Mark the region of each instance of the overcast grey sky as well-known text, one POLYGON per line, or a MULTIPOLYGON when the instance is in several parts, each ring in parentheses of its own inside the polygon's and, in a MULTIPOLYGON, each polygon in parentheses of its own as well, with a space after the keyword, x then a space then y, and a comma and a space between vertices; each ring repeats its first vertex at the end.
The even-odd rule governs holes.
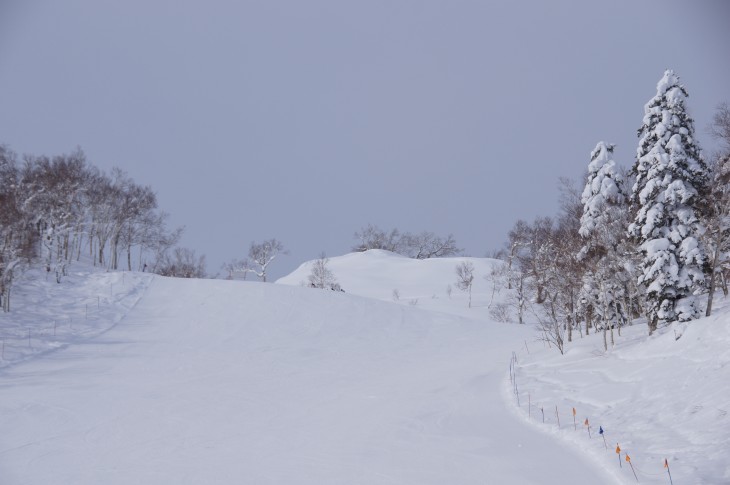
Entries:
POLYGON ((453 234, 469 255, 480 256, 500 246, 515 220, 556 213, 558 176, 581 177, 592 149, 599 140, 617 143, 616 160, 625 166, 632 164, 644 108, 665 68, 674 68, 690 92, 689 103, 705 152, 714 146, 704 131, 718 102, 730 100, 730 1, 584 1, 308 1, 0 0, 0 141, 20 153, 60 154, 81 146, 92 163, 104 169, 119 165, 141 184, 152 185, 174 225, 188 226, 182 244, 208 256, 208 272, 215 273, 224 261, 245 256, 251 241, 278 237, 292 252, 271 267, 271 275, 280 276, 323 251, 332 256, 346 253, 354 243, 352 233, 369 222, 385 228, 453 234))

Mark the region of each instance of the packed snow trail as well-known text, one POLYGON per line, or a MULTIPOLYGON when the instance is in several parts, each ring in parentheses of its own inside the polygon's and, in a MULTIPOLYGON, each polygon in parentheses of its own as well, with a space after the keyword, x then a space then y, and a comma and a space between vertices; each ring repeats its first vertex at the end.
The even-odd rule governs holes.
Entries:
POLYGON ((525 425, 506 408, 499 392, 506 375, 510 345, 523 340, 526 330, 515 325, 491 324, 328 291, 277 285, 205 280, 155 278, 137 306, 111 330, 97 337, 7 369, 0 372, 0 484, 230 484, 574 484, 603 483, 599 470, 579 455, 525 425))

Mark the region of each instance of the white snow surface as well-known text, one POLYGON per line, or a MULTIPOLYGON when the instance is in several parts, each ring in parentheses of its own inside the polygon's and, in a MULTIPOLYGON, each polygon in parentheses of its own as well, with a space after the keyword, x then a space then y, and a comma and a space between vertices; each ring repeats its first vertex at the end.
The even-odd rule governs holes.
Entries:
MULTIPOLYGON (((47 328, 51 314, 63 321, 63 313, 73 314, 74 332, 64 336, 63 348, 21 357, 16 340, 6 350, 7 359, 19 359, 0 370, 0 482, 6 484, 471 484, 475 483, 518 484, 609 483, 589 458, 525 424, 501 398, 511 347, 527 338, 530 329, 469 318, 335 292, 253 282, 173 279, 134 274, 106 273, 90 273, 85 279, 78 275, 57 285, 52 281, 20 281, 15 290, 15 310, 0 319, 5 330, 26 310, 47 308, 37 328, 47 328), (99 305, 111 318, 80 320, 78 306, 107 292, 111 298, 99 305)), ((53 348, 54 337, 46 333, 31 340, 31 350, 42 341, 53 348)))
MULTIPOLYGON (((486 279, 494 265, 503 264, 497 260, 486 258, 461 257, 418 260, 399 255, 385 250, 370 250, 330 258, 327 266, 333 273, 345 292, 370 298, 478 319, 484 321, 489 320, 489 302, 500 300, 501 288, 494 288, 490 280, 486 279), (456 266, 463 262, 471 262, 474 266, 474 278, 472 292, 472 307, 468 308, 468 295, 457 288, 456 266), (393 290, 397 290, 399 297, 394 299, 393 290)), ((310 272, 314 261, 309 261, 304 263, 290 274, 277 280, 277 284, 300 286, 307 286, 310 272)))
POLYGON ((564 356, 536 341, 533 326, 490 322, 487 318, 492 286, 483 278, 497 261, 479 258, 450 258, 416 261, 378 250, 332 258, 329 265, 347 293, 301 287, 309 262, 277 284, 230 281, 171 279, 136 273, 75 272, 58 286, 52 279, 24 279, 14 288, 14 310, 0 316, 6 347, 0 377, 0 484, 11 484, 547 484, 637 483, 626 462, 619 468, 615 443, 629 453, 641 484, 670 483, 662 461, 668 458, 674 483, 730 484, 730 389, 730 329, 727 302, 719 296, 715 317, 662 328, 650 338, 643 323, 625 328, 615 347, 604 353, 602 335, 591 335, 567 344, 564 356), (466 259, 475 263, 474 308, 466 308, 467 296, 455 288, 455 266, 466 259), (515 350, 517 396, 509 377, 510 357, 515 350), (577 409, 577 430, 573 429, 571 408, 577 409), (596 431, 604 427, 608 451, 596 431), (559 429, 554 416, 556 405, 562 422, 559 429), (399 289, 400 300, 393 302, 392 289, 399 289), (450 299, 445 289, 449 282, 454 288, 450 299), (593 437, 582 423, 588 417, 593 437))

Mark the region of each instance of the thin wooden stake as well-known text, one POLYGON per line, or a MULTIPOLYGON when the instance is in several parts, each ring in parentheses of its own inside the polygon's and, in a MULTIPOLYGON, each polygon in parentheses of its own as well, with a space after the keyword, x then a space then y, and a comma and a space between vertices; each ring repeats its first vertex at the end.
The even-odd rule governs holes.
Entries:
POLYGON ((573 406, 572 411, 572 412, 574 423, 574 430, 578 431, 577 430, 576 414, 576 410, 573 406))
POLYGON ((667 472, 669 476, 670 481, 670 485, 673 485, 673 483, 669 466, 668 461, 665 457, 665 461, 664 465, 667 470, 667 472))
POLYGON ((542 420, 543 424, 545 421, 544 409, 543 406, 541 406, 542 420))
POLYGON ((558 409, 557 405, 556 404, 555 411, 556 417, 558 425, 558 428, 560 428, 560 423, 558 409))
POLYGON ((625 459, 629 464, 636 479, 637 483, 639 482, 638 477, 636 474, 635 470, 632 463, 631 462, 630 456, 627 454, 625 454, 625 459))

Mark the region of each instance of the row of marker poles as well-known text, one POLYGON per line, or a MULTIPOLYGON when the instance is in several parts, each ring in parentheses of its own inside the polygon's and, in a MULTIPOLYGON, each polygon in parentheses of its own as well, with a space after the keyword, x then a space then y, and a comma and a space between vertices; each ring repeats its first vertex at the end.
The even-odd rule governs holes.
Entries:
MULTIPOLYGON (((516 383, 516 375, 517 355, 513 351, 510 363, 510 377, 513 387, 513 391, 517 398, 518 407, 520 406, 519 399, 519 395, 516 383)), ((628 463, 637 482, 639 482, 638 476, 628 453, 624 453, 624 460, 628 463)), ((668 459, 664 459, 664 467, 666 470, 670 481, 670 485, 673 485, 668 459)), ((599 433, 603 440, 605 449, 608 450, 604 429, 599 425, 599 433)), ((618 442, 615 451, 617 454, 620 468, 622 468, 621 449, 618 442)), ((591 428, 590 423, 587 417, 584 422, 589 438, 592 439, 591 428)), ((577 430, 577 422, 576 418, 577 414, 576 408, 572 406, 572 412, 574 424, 574 430, 577 430)), ((531 418, 531 396, 528 392, 528 418, 531 418)), ((558 426, 560 429, 560 423, 558 407, 556 404, 555 409, 555 414, 558 426)), ((540 406, 542 414, 542 421, 545 422, 544 411, 543 406, 540 406)))
MULTIPOLYGON (((628 453, 624 453, 624 460, 628 463, 638 484, 639 480, 635 468, 628 453)), ((670 481, 670 485, 673 485, 673 480, 671 475, 671 471, 669 466, 668 459, 665 458, 663 465, 667 472, 670 481)), ((599 433, 603 440, 605 449, 608 450, 604 429, 599 425, 599 433)), ((618 442, 615 451, 618 457, 620 467, 622 468, 621 449, 618 442)), ((587 430, 590 439, 592 439, 590 423, 587 417, 583 423, 587 430)), ((573 406, 572 411, 574 419, 574 429, 577 429, 577 425, 575 417, 577 413, 575 408, 573 406)), ((560 427, 558 409, 556 405, 556 417, 558 420, 558 427, 560 427)))
MULTIPOLYGON (((27 335, 28 349, 32 348, 32 333, 31 328, 27 328, 27 335)), ((6 338, 2 336, 2 345, 0 355, 1 360, 5 360, 5 346, 6 338)), ((53 319, 53 336, 56 337, 57 335, 57 320, 53 319)), ((69 317, 69 321, 72 329, 72 319, 69 317)), ((42 335, 42 328, 40 332, 42 335)))
MULTIPOLYGON (((0 356, 5 361, 5 336, 2 339, 2 350, 0 356)), ((53 334, 55 338, 57 335, 57 322, 55 319, 53 322, 53 334)), ((32 349, 31 340, 31 330, 32 329, 28 328, 28 347, 32 349)), ((514 383, 514 367, 511 361, 510 368, 510 375, 514 383)), ((85 320, 88 320, 88 303, 85 306, 85 320)), ((100 309, 100 296, 97 296, 97 309, 100 309)), ((126 284, 125 283, 125 272, 122 272, 122 285, 126 284)), ((113 298, 113 283, 110 283, 110 293, 113 298)), ((516 363, 517 361, 517 357, 515 352, 513 352, 513 362, 516 363)), ((516 391, 516 382, 515 384, 515 393, 516 391)), ((71 318, 69 322, 72 322, 71 318)))

